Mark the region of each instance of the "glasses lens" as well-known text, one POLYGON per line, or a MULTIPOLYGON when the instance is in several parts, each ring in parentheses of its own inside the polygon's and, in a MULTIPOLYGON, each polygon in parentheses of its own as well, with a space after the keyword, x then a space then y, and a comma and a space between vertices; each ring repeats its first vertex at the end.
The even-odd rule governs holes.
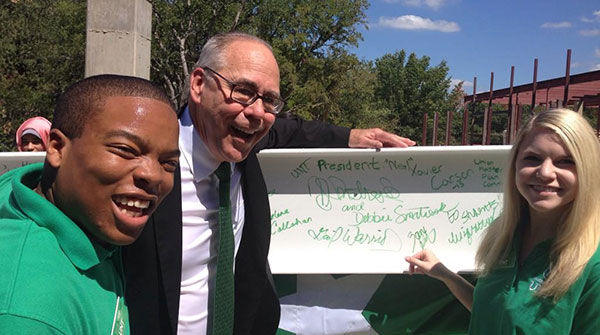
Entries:
POLYGON ((232 92, 232 99, 236 100, 242 103, 252 103, 256 97, 257 95, 255 91, 251 89, 241 86, 235 86, 235 87, 232 92))
POLYGON ((266 96, 261 100, 263 100, 263 104, 266 110, 267 110, 270 112, 274 112, 276 109, 276 98, 266 96))
MULTIPOLYGON (((248 105, 254 103, 258 97, 257 92, 251 89, 241 86, 236 85, 233 90, 231 96, 232 99, 237 102, 248 105)), ((283 108, 284 102, 280 99, 275 97, 267 96, 262 97, 263 104, 265 111, 275 114, 279 112, 283 108)))
POLYGON ((283 107, 284 103, 282 100, 278 99, 273 99, 272 101, 268 103, 269 108, 268 106, 269 112, 270 112, 275 114, 280 112, 283 107))

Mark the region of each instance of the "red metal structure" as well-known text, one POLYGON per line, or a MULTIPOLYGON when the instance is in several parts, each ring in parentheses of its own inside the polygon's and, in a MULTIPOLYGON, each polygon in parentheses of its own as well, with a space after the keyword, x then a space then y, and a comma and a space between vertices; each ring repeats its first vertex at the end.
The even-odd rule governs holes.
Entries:
MULTIPOLYGON (((488 106, 485 110, 484 122, 481 126, 483 131, 481 144, 490 144, 492 113, 492 104, 499 104, 505 107, 502 112, 509 114, 506 126, 506 143, 512 143, 518 130, 524 105, 542 106, 542 108, 555 108, 563 106, 581 112, 583 107, 595 109, 598 121, 596 125, 597 133, 600 139, 600 70, 572 75, 570 73, 571 49, 567 51, 565 76, 548 80, 538 81, 537 75, 538 65, 538 58, 534 59, 533 74, 533 82, 524 85, 514 86, 514 75, 515 67, 511 65, 510 87, 494 90, 494 72, 490 73, 490 91, 477 93, 477 76, 473 81, 473 94, 465 96, 463 102, 463 115, 461 145, 475 144, 467 142, 468 126, 470 117, 468 107, 475 103, 484 103, 488 106)), ((446 145, 448 145, 451 134, 451 117, 449 113, 446 124, 446 145)), ((423 123, 422 145, 426 145, 427 125, 427 115, 425 113, 423 123)), ((436 145, 437 135, 437 120, 434 119, 434 145, 436 145)), ((530 108, 531 112, 535 108, 530 108)))
MULTIPOLYGON (((519 126, 519 121, 521 117, 522 106, 519 101, 535 106, 542 106, 546 108, 553 108, 567 106, 574 110, 580 110, 584 106, 588 108, 595 108, 598 115, 597 132, 600 136, 600 70, 573 75, 570 75, 571 50, 568 49, 565 76, 542 81, 537 80, 538 59, 534 59, 533 79, 532 83, 517 86, 513 86, 514 74, 514 66, 511 67, 511 79, 509 88, 493 90, 493 72, 490 81, 490 91, 486 92, 475 93, 475 86, 473 94, 464 97, 464 103, 465 107, 477 102, 488 104, 483 126, 483 144, 490 144, 489 138, 491 129, 491 104, 498 104, 506 106, 509 117, 506 127, 507 131, 506 138, 507 142, 511 143, 519 126), (515 102, 513 105, 513 97, 515 102)), ((466 144, 466 121, 463 125, 462 144, 466 144)), ((475 77, 474 86, 476 82, 475 77)))
MULTIPOLYGON (((541 94, 536 94, 535 103, 537 105, 555 107, 561 105, 573 105, 583 102, 586 107, 596 107, 600 106, 600 70, 570 76, 570 81, 566 99, 564 89, 566 77, 561 77, 537 82, 536 92, 541 94), (565 99, 568 103, 564 103, 565 99)), ((510 88, 496 89, 492 93, 488 92, 479 93, 475 98, 475 102, 488 102, 491 96, 493 103, 497 104, 508 105, 510 97, 510 88)), ((533 93, 533 83, 521 85, 513 87, 513 93, 516 97, 517 101, 531 101, 533 93)), ((464 103, 469 103, 473 102, 473 95, 469 95, 464 98, 464 103)))

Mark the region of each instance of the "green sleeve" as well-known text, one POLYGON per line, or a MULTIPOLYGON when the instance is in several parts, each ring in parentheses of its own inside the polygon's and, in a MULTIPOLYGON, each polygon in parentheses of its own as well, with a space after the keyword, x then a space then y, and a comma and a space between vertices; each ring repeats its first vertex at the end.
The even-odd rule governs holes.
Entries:
POLYGON ((580 334, 584 335, 589 334, 598 334, 598 330, 600 329, 600 263, 596 263, 592 269, 590 274, 587 279, 576 310, 575 313, 571 334, 580 334))
POLYGON ((0 314, 0 334, 25 334, 48 335, 64 335, 65 333, 52 326, 38 320, 26 317, 17 316, 10 314, 0 314))

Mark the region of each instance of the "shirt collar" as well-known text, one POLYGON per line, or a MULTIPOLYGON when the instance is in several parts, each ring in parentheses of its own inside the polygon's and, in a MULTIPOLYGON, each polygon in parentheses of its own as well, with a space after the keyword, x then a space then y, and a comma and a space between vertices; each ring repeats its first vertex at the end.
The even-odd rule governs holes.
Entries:
POLYGON ((179 120, 180 125, 179 148, 180 146, 181 155, 188 165, 196 183, 205 178, 206 178, 215 171, 221 162, 216 159, 210 152, 197 131, 194 127, 190 116, 189 107, 186 107, 179 120))
POLYGON ((41 178, 43 163, 38 163, 23 167, 14 177, 12 181, 12 186, 14 198, 22 214, 35 222, 38 226, 46 228, 52 232, 61 248, 65 254, 76 267, 84 271, 88 270, 102 262, 114 253, 119 248, 115 246, 108 249, 102 246, 88 237, 81 228, 54 205, 33 190, 37 185, 41 178))

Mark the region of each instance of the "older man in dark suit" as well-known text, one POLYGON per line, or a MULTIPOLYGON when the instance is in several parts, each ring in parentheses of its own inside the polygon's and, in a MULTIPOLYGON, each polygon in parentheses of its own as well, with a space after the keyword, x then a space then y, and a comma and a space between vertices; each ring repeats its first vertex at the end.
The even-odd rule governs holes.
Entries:
POLYGON ((280 311, 267 260, 270 241, 270 213, 266 186, 256 155, 263 148, 302 147, 375 147, 392 146, 403 147, 414 145, 413 141, 376 129, 348 129, 317 122, 307 122, 300 119, 276 119, 284 104, 279 94, 279 69, 270 46, 261 39, 243 33, 229 33, 215 36, 206 43, 190 78, 188 105, 180 113, 180 148, 182 155, 174 189, 149 222, 141 237, 124 254, 132 334, 250 334, 267 335, 276 333, 280 311), (235 304, 231 301, 231 316, 221 316, 222 310, 218 305, 221 293, 217 290, 219 257, 224 257, 221 236, 225 235, 218 223, 219 195, 215 170, 224 165, 230 179, 231 222, 229 230, 233 235, 234 279, 235 304))

